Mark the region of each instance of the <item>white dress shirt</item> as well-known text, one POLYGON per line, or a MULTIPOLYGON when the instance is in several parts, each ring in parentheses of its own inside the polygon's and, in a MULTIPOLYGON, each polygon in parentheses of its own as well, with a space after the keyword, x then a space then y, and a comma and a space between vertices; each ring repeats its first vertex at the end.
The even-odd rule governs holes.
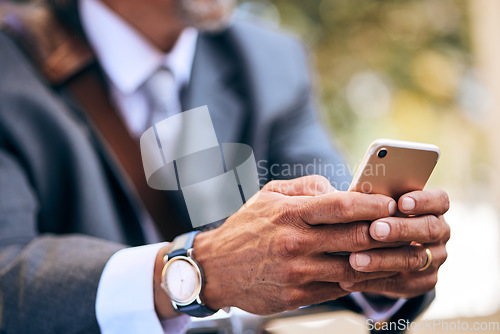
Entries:
MULTIPOLYGON (((182 32, 173 49, 167 54, 161 52, 129 24, 98 0, 79 0, 79 5, 82 24, 87 37, 107 77, 112 101, 124 120, 130 132, 138 138, 144 132, 148 116, 148 102, 140 87, 160 66, 168 67, 174 75, 178 92, 189 83, 196 46, 197 31, 189 27, 182 32)), ((114 254, 106 264, 99 283, 96 302, 96 315, 102 333, 184 333, 189 325, 189 316, 182 316, 160 323, 155 311, 152 287, 154 262, 158 251, 165 244, 157 243, 153 245, 123 249, 114 254)), ((395 313, 403 304, 405 300, 400 300, 388 309, 378 312, 362 294, 355 292, 352 296, 370 318, 377 320, 386 319, 395 313)), ((159 238, 149 216, 145 213, 144 226, 148 240, 153 243, 159 238)))

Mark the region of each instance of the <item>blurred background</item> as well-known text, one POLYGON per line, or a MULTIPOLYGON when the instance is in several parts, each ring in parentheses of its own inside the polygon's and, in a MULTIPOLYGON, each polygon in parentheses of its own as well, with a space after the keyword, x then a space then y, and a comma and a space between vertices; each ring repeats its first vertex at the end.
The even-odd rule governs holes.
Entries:
MULTIPOLYGON (((446 218, 452 229, 452 237, 448 245, 449 258, 440 271, 436 300, 420 320, 433 319, 459 320, 471 323, 475 321, 500 321, 500 232, 498 215, 500 211, 500 90, 500 0, 309 0, 260 0, 241 2, 239 15, 266 21, 268 25, 284 28, 300 37, 309 48, 312 66, 316 68, 318 97, 323 123, 354 169, 358 166, 368 145, 377 137, 433 143, 441 148, 441 159, 427 187, 439 187, 449 192, 452 206, 446 218)), ((292 328, 303 326, 298 333, 311 332, 346 332, 338 329, 339 319, 354 333, 364 333, 364 319, 354 316, 346 320, 344 313, 340 318, 320 317, 304 318, 301 326, 286 320, 273 323, 269 328, 271 332, 293 333, 292 328)), ((412 333, 436 332, 419 328, 412 333)))

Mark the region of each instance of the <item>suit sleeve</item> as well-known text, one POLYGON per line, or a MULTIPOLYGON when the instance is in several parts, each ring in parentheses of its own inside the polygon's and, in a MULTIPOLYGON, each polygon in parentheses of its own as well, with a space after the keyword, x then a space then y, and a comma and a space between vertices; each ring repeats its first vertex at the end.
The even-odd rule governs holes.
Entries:
POLYGON ((109 258, 118 250, 124 246, 81 235, 39 235, 37 231, 37 223, 38 205, 36 196, 21 165, 11 153, 0 149, 0 331, 8 333, 86 333, 99 332, 95 311, 96 294, 101 273, 109 258))

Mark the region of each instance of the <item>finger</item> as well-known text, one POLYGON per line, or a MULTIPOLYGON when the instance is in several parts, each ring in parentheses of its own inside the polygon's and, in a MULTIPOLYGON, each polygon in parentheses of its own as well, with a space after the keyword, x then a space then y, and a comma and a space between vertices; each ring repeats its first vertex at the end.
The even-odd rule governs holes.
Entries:
POLYGON ((356 252, 378 248, 399 247, 405 245, 409 245, 409 242, 383 242, 375 240, 370 236, 370 222, 354 222, 356 223, 329 225, 314 226, 315 238, 310 249, 316 253, 354 252, 356 252))
POLYGON ((328 282, 339 282, 343 281, 358 282, 366 280, 392 276, 398 272, 391 272, 387 271, 383 272, 362 272, 354 270, 351 266, 347 256, 331 256, 323 254, 317 256, 307 257, 303 257, 292 262, 286 272, 285 280, 291 282, 303 284, 319 281, 328 282))
POLYGON ((374 240, 370 235, 370 222, 354 222, 356 223, 330 225, 308 226, 303 229, 288 229, 277 235, 275 240, 272 243, 273 250, 277 256, 281 256, 287 258, 295 258, 306 255, 327 253, 344 252, 354 252, 377 248, 398 247, 403 245, 407 245, 411 242, 382 242, 374 240))
POLYGON ((361 252, 351 253, 349 260, 350 264, 355 270, 363 272, 395 271, 402 272, 415 272, 419 271, 427 264, 428 258, 426 248, 431 252, 431 265, 425 270, 423 274, 429 271, 435 271, 447 260, 447 251, 443 244, 435 245, 411 245, 402 247, 387 249, 377 249, 361 252))
POLYGON ((432 243, 449 239, 450 229, 443 216, 437 217, 433 215, 425 215, 423 216, 419 216, 406 218, 402 217, 389 217, 374 221, 370 227, 370 236, 376 240, 385 242, 404 241, 414 241, 422 243, 432 243))
POLYGON ((425 275, 418 275, 421 273, 400 273, 390 277, 364 281, 356 283, 344 282, 339 283, 339 286, 346 291, 355 292, 368 292, 382 294, 393 297, 397 297, 408 298, 423 294, 433 289, 437 282, 437 272, 430 272, 425 275))
POLYGON ((415 191, 401 196, 398 202, 398 208, 403 213, 411 215, 424 215, 429 214, 438 215, 442 215, 448 211, 449 207, 449 197, 445 191, 438 189, 432 189, 434 190, 415 191))
POLYGON ((323 224, 333 224, 367 220, 372 221, 379 218, 391 216, 397 211, 397 206, 395 202, 392 198, 382 195, 376 195, 353 192, 337 192, 312 197, 300 198, 296 202, 299 215, 305 223, 312 225, 323 224))
POLYGON ((291 196, 314 196, 333 192, 337 191, 330 183, 328 179, 319 175, 311 175, 289 180, 277 180, 269 182, 264 186, 263 190, 281 193, 281 194, 291 196))
MULTIPOLYGON (((350 264, 355 270, 363 272, 378 272, 382 271, 397 272, 403 271, 410 272, 418 271, 427 264, 428 258, 425 246, 417 245, 408 245, 410 246, 388 249, 379 249, 362 252, 352 253, 349 259, 350 264)), ((435 268, 439 267, 446 259, 446 251, 444 245, 432 247, 428 247, 432 255, 431 267, 435 268)))

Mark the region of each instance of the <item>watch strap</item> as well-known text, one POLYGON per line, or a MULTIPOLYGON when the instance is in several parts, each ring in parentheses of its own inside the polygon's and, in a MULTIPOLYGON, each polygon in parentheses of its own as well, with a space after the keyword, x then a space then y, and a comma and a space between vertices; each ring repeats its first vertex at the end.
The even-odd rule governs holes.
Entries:
POLYGON ((195 231, 187 233, 186 233, 179 236, 174 239, 172 243, 171 247, 169 251, 169 257, 177 256, 178 255, 173 255, 173 253, 180 250, 184 250, 186 251, 191 248, 192 248, 194 241, 195 236, 199 233, 201 232, 199 231, 195 231))
POLYGON ((213 314, 217 312, 209 308, 202 304, 198 304, 195 300, 192 304, 184 306, 178 306, 178 309, 182 312, 194 317, 205 317, 213 315, 213 314))
MULTIPOLYGON (((168 256, 169 260, 170 259, 177 256, 188 256, 187 251, 192 248, 194 242, 195 236, 201 231, 193 231, 176 237, 172 243, 168 256)), ((217 312, 209 308, 195 300, 191 304, 183 306, 177 305, 178 310, 191 316, 196 317, 206 317, 212 315, 217 312)))

